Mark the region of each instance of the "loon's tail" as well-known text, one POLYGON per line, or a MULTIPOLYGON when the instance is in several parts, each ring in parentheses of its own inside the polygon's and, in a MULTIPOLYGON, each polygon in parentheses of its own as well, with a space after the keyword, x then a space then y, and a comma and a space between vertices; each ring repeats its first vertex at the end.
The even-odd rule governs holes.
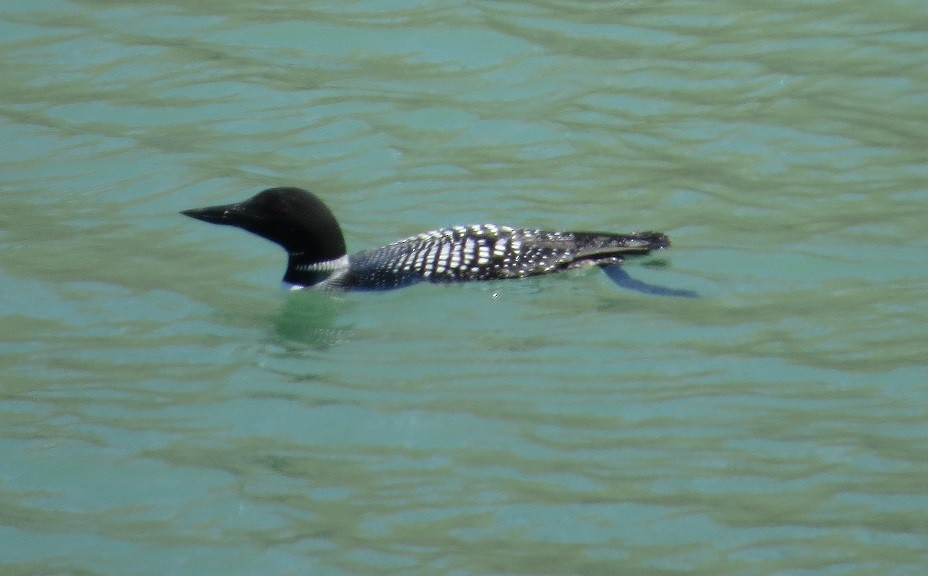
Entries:
POLYGON ((652 251, 667 248, 671 243, 669 238, 663 233, 650 231, 628 234, 582 233, 577 235, 577 241, 582 247, 580 251, 583 258, 600 266, 609 278, 621 287, 652 295, 675 297, 694 298, 700 296, 695 291, 671 288, 647 283, 630 277, 621 265, 625 257, 646 255, 652 251))
POLYGON ((654 250, 658 250, 669 247, 671 243, 668 237, 664 233, 647 231, 627 234, 622 234, 599 232, 572 232, 572 239, 576 246, 577 254, 577 259, 585 259, 596 260, 599 256, 609 264, 608 257, 619 258, 625 256, 646 254, 654 250))

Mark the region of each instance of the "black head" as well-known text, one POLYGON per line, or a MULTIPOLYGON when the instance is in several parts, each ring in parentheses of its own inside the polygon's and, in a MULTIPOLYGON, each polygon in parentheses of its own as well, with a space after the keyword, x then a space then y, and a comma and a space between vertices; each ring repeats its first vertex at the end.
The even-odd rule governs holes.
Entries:
POLYGON ((347 253, 343 235, 335 217, 326 205, 317 197, 305 190, 293 187, 268 188, 247 200, 238 203, 186 210, 180 213, 190 217, 207 222, 238 227, 279 244, 288 252, 291 264, 311 264, 338 259, 347 253))

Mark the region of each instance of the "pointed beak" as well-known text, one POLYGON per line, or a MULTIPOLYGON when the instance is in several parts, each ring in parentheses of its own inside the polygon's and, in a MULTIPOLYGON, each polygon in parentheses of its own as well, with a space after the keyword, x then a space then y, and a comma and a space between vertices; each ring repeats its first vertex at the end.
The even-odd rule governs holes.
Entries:
POLYGON ((180 213, 189 217, 206 222, 217 224, 235 225, 242 215, 238 204, 229 204, 200 208, 189 209, 181 211, 180 213))

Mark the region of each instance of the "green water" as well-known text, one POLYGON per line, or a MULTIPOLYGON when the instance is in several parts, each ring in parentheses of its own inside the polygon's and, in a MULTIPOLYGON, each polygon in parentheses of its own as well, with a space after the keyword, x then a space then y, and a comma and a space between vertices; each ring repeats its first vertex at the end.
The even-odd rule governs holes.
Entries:
POLYGON ((296 2, 29 2, 0 9, 0 573, 14 575, 592 574, 921 575, 928 569, 928 11, 922 1, 861 2, 296 2), (657 298, 617 289, 596 270, 519 282, 412 288, 384 294, 286 293, 278 288, 285 257, 275 246, 242 232, 183 219, 177 210, 246 198, 264 187, 285 184, 311 188, 333 208, 354 251, 440 226, 482 222, 557 229, 667 230, 675 245, 650 266, 630 266, 635 278, 703 293, 699 300, 657 298))

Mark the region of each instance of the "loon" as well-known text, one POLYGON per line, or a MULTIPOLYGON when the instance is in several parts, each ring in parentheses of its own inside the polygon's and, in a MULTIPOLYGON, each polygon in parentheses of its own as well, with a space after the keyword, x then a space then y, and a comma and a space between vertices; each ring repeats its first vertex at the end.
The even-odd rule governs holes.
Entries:
POLYGON ((185 210, 181 214, 206 222, 238 227, 278 244, 288 252, 288 262, 283 281, 293 289, 312 288, 352 290, 389 290, 425 281, 436 283, 521 278, 589 266, 599 266, 618 284, 651 294, 691 297, 693 292, 655 286, 630 278, 617 266, 630 256, 638 256, 668 247, 671 241, 665 234, 657 232, 622 234, 598 232, 545 231, 486 224, 440 228, 401 240, 383 247, 348 254, 342 231, 333 213, 320 199, 308 191, 294 187, 277 187, 264 190, 247 200, 237 203, 185 210))

